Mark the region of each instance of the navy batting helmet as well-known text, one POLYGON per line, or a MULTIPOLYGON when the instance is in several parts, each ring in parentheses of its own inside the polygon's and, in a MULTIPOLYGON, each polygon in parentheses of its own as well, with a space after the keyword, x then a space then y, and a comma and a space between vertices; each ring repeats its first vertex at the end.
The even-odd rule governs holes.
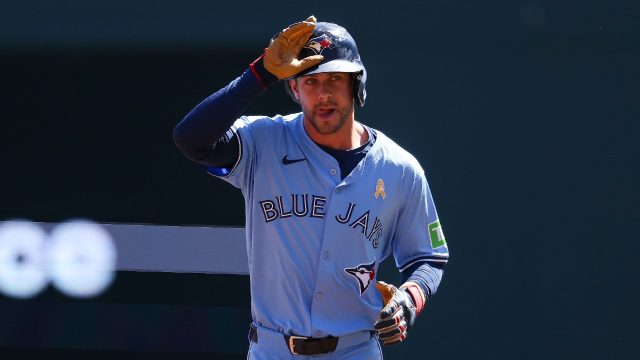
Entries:
MULTIPOLYGON (((361 59, 355 42, 346 29, 336 24, 323 22, 318 22, 311 36, 298 55, 298 59, 302 59, 309 56, 316 55, 322 55, 324 58, 319 64, 297 74, 293 78, 310 74, 330 72, 345 72, 354 73, 353 90, 354 98, 359 105, 363 107, 365 101, 366 95, 365 85, 367 76, 366 70, 361 59)), ((287 82, 286 88, 290 93, 290 89, 287 82)))

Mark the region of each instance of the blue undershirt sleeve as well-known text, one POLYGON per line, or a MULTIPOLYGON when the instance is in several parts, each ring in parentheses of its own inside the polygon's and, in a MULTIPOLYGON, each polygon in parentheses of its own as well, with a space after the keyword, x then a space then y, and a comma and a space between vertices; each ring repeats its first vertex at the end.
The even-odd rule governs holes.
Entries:
POLYGON ((240 76, 226 86, 206 98, 187 114, 181 122, 175 127, 173 132, 174 142, 183 154, 190 159, 207 166, 222 167, 229 167, 235 163, 239 155, 238 141, 231 128, 234 121, 240 117, 253 100, 263 93, 269 85, 276 82, 277 78, 264 69, 261 56, 240 76))
POLYGON ((425 261, 414 264, 402 272, 402 282, 411 281, 419 285, 428 300, 435 294, 443 276, 443 270, 441 266, 434 266, 425 261))

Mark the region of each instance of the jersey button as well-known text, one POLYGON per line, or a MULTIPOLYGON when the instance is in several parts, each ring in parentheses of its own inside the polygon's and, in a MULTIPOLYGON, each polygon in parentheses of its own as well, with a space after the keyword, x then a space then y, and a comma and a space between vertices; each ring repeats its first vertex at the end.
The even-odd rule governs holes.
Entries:
POLYGON ((330 252, 328 251, 324 251, 322 255, 323 259, 325 259, 325 260, 329 258, 330 254, 330 252))
POLYGON ((314 334, 315 337, 317 338, 321 337, 322 333, 321 331, 315 331, 314 334))
POLYGON ((332 168, 331 170, 330 168, 330 174, 333 176, 335 176, 337 173, 336 169, 332 168))
POLYGON ((318 292, 316 295, 316 300, 320 301, 323 300, 324 296, 324 293, 322 292, 318 292))

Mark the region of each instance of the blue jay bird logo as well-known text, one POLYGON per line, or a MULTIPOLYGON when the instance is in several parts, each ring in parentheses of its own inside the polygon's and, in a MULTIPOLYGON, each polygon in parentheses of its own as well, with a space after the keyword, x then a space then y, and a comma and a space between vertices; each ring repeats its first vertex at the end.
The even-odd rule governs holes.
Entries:
POLYGON ((359 285, 360 295, 364 293, 375 278, 375 259, 372 263, 366 264, 361 264, 353 268, 345 268, 344 271, 351 276, 355 278, 359 285))
POLYGON ((311 50, 315 55, 320 55, 325 48, 329 48, 332 42, 330 38, 325 34, 321 35, 321 36, 311 39, 305 44, 304 48, 311 50))

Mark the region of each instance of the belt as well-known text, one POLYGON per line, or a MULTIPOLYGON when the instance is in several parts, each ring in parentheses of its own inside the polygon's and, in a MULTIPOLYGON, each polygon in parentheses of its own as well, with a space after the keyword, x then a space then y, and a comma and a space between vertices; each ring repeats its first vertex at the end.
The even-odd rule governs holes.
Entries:
MULTIPOLYGON (((276 336, 280 336, 285 342, 292 355, 316 355, 334 352, 340 341, 341 348, 352 346, 369 340, 375 333, 373 332, 360 332, 339 337, 330 336, 322 338, 317 338, 282 334, 276 335, 273 331, 261 327, 261 332, 271 337, 276 336)), ((258 343, 258 330, 254 324, 251 323, 249 337, 250 341, 258 343)))
POLYGON ((338 337, 329 336, 322 338, 317 338, 297 336, 292 335, 290 336, 284 336, 286 342, 292 354, 297 355, 313 355, 324 354, 332 352, 336 349, 339 339, 338 337))

